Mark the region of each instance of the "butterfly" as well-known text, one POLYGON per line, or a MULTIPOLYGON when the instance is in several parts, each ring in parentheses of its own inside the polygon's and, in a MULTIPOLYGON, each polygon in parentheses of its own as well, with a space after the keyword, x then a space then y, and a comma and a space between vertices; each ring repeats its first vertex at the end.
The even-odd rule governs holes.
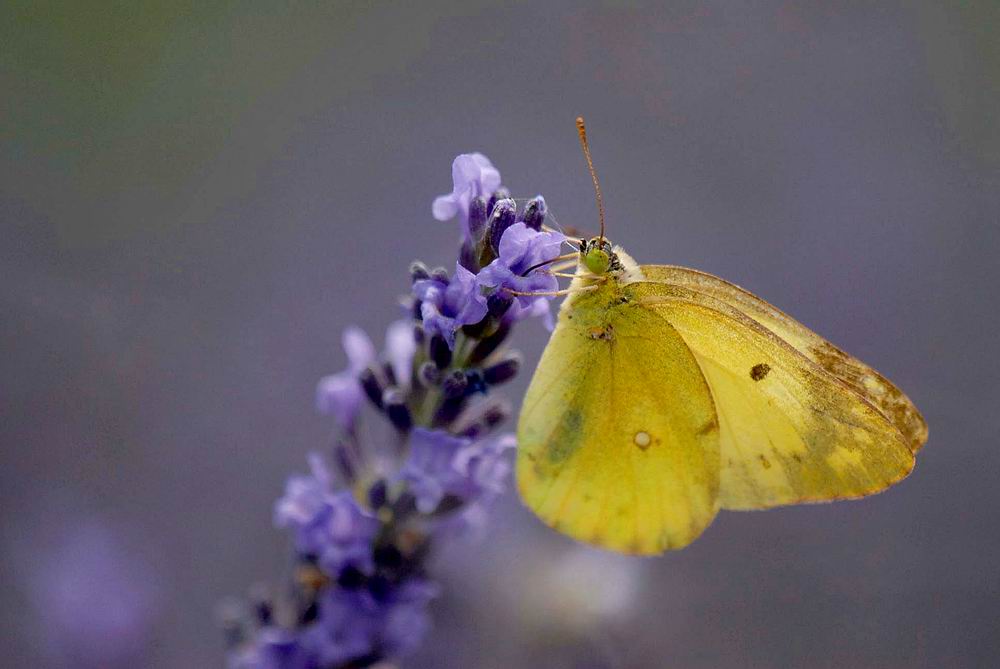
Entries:
POLYGON ((578 242, 575 274, 559 312, 558 321, 524 398, 518 425, 517 485, 523 502, 549 526, 580 541, 622 553, 650 555, 684 547, 701 535, 720 509, 745 510, 864 497, 882 491, 907 476, 927 436, 927 424, 908 397, 880 373, 830 343, 762 299, 716 276, 677 266, 639 264, 604 237, 603 205, 581 118, 576 123, 595 187, 601 218, 601 235, 578 242))

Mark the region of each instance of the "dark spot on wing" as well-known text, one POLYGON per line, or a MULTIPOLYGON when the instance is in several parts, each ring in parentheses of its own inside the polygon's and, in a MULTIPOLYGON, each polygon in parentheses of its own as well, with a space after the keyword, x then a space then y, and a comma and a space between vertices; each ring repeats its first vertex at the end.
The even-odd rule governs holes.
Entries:
POLYGON ((770 469, 771 465, 770 461, 762 454, 758 456, 760 460, 762 465, 765 469, 770 469))
POLYGON ((596 327, 589 330, 590 337, 595 340, 611 340, 613 337, 613 326, 609 323, 602 328, 596 327))
POLYGON ((758 363, 751 368, 750 373, 750 377, 755 381, 759 381, 763 379, 767 376, 771 369, 769 365, 765 363, 758 363))
POLYGON ((718 422, 717 418, 714 414, 712 418, 703 425, 699 427, 696 433, 699 436, 703 436, 708 434, 718 429, 718 422))
POLYGON ((561 418, 548 443, 547 458, 550 462, 555 463, 565 461, 581 444, 583 439, 582 426, 582 417, 579 411, 574 409, 568 409, 561 418))
POLYGON ((796 462, 800 463, 804 462, 802 458, 799 454, 795 453, 792 457, 796 462))

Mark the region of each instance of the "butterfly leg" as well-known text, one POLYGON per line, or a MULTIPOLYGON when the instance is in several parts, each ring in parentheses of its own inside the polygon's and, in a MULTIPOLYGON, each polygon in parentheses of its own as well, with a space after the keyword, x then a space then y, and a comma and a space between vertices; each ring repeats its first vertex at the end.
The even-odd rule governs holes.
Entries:
POLYGON ((539 296, 556 297, 591 291, 596 289, 602 284, 596 284, 575 288, 569 288, 557 291, 547 291, 533 292, 519 291, 507 288, 503 289, 509 294, 515 296, 523 296, 532 297, 539 296))

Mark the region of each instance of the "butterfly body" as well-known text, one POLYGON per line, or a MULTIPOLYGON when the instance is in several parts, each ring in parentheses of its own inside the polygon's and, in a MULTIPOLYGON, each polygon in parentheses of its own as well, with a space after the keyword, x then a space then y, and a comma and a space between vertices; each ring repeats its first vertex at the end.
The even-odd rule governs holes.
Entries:
POLYGON ((860 497, 878 492, 906 476, 913 467, 914 455, 926 439, 926 424, 907 397, 877 372, 846 354, 759 298, 711 275, 672 266, 638 266, 627 254, 597 238, 580 244, 580 262, 557 325, 525 397, 519 424, 518 485, 523 500, 543 521, 578 540, 625 553, 654 554, 688 545, 709 525, 719 509, 758 509, 790 504, 860 497))

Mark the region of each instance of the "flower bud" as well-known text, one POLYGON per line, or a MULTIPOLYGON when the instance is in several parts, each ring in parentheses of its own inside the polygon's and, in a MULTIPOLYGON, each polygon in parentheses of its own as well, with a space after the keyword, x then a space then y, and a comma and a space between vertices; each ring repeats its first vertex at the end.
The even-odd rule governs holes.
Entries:
POLYGON ((386 413, 391 423, 400 431, 407 431, 411 428, 413 423, 411 413, 405 403, 406 397, 401 391, 396 388, 389 388, 383 393, 382 402, 386 413))
POLYGON ((511 352, 505 358, 483 370, 483 377, 485 382, 490 385, 497 385, 508 381, 516 375, 521 365, 521 358, 519 354, 515 352, 511 352))
POLYGON ((388 487, 385 480, 380 478, 369 487, 367 495, 370 508, 377 510, 386 504, 388 497, 388 487))
POLYGON ((469 228, 470 236, 474 246, 481 238, 486 227, 487 219, 487 202, 482 196, 478 196, 470 201, 469 210, 469 228))
POLYGON ((466 403, 466 398, 464 396, 456 398, 446 398, 440 405, 434 416, 433 424, 438 426, 451 424, 461 413, 466 403))
MULTIPOLYGON (((395 371, 391 363, 387 362, 382 364, 382 378, 386 379, 388 385, 394 386, 399 385, 400 380, 396 378, 395 371)), ((409 381, 405 379, 402 381, 409 381)))
POLYGON ((252 603, 254 613, 258 623, 263 626, 269 625, 272 621, 273 611, 272 595, 266 585, 259 583, 251 587, 249 596, 252 603))
POLYGON ((486 211, 488 219, 493 214, 496 204, 502 200, 511 198, 510 190, 504 187, 500 187, 492 194, 488 201, 486 211))
POLYGON ((468 385, 468 379, 466 373, 461 370, 455 370, 444 378, 442 382, 442 389, 446 397, 453 399, 463 397, 466 393, 468 385))
POLYGON ((522 214, 521 219, 526 225, 526 226, 535 230, 540 231, 545 219, 547 211, 547 207, 544 199, 540 194, 528 201, 522 214))
POLYGON ((370 367, 362 371, 359 378, 361 385, 367 396, 376 407, 382 409, 382 397, 384 389, 382 383, 373 369, 370 367))
POLYGON ((434 362, 430 361, 424 361, 421 365, 418 371, 418 378, 421 384, 425 387, 433 387, 439 385, 442 379, 442 375, 440 370, 434 362))
POLYGON ((493 213, 490 217, 490 221, 487 231, 489 238, 490 247, 494 253, 499 253, 500 245, 500 239, 510 226, 514 225, 514 222, 517 217, 517 206, 509 197, 508 199, 499 201, 493 209, 493 213))
POLYGON ((471 240, 465 240, 462 245, 459 254, 459 264, 463 267, 474 273, 478 272, 480 268, 479 263, 479 256, 476 245, 471 240))
POLYGON ((475 439, 484 435, 512 415, 513 409, 509 402, 502 398, 490 398, 484 401, 469 406, 455 421, 454 431, 461 436, 475 439))
POLYGON ((431 270, 430 271, 430 279, 441 282, 446 285, 448 285, 450 281, 448 270, 442 266, 438 266, 431 270))
POLYGON ((487 393, 487 386, 482 372, 477 369, 471 369, 464 372, 467 380, 467 388, 466 393, 470 395, 476 393, 487 393))
POLYGON ((509 323, 501 322, 498 328, 491 334, 477 342, 470 354, 468 360, 469 364, 475 364, 480 362, 485 359, 490 355, 505 341, 511 330, 511 326, 509 323))
POLYGON ((513 303, 514 297, 505 291, 497 291, 487 297, 487 304, 488 314, 494 318, 499 319, 507 312, 513 303))
POLYGON ((487 230, 489 237, 490 246, 494 254, 499 253, 499 244, 504 232, 515 223, 516 215, 516 205, 513 199, 506 198, 498 201, 493 209, 489 222, 487 230))
POLYGON ((430 275, 429 271, 426 265, 418 260, 411 263, 409 270, 411 282, 428 279, 430 275))
POLYGON ((337 585, 342 588, 348 590, 355 590, 361 587, 367 582, 367 578, 357 567, 349 564, 340 570, 337 579, 337 585))
POLYGON ((430 358, 435 362, 439 369, 445 369, 451 362, 452 356, 452 352, 448 345, 447 341, 440 335, 436 335, 432 336, 428 345, 430 358))

